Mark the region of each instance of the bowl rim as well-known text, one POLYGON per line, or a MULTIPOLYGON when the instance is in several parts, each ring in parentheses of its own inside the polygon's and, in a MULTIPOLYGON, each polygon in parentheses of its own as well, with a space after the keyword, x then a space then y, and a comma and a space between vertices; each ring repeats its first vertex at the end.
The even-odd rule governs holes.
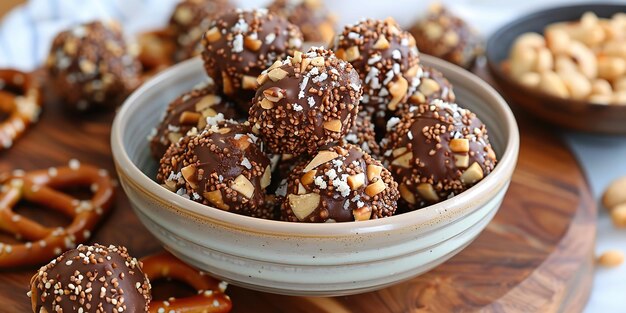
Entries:
MULTIPOLYGON (((441 202, 422 209, 389 217, 357 222, 333 223, 296 223, 255 218, 224 211, 186 199, 164 188, 147 176, 131 161, 123 143, 123 130, 128 122, 130 111, 144 94, 172 76, 179 76, 183 73, 191 71, 201 62, 198 57, 182 62, 162 72, 141 86, 128 97, 119 110, 113 122, 111 134, 111 148, 118 176, 126 178, 128 183, 167 208, 211 224, 217 224, 224 227, 237 229, 243 232, 275 236, 304 237, 339 237, 377 233, 423 225, 440 218, 442 214, 459 215, 477 203, 486 202, 492 198, 484 195, 495 193, 506 186, 510 180, 516 165, 519 149, 519 133, 516 120, 507 103, 495 89, 477 76, 462 68, 445 61, 424 54, 422 58, 436 68, 453 72, 472 86, 467 89, 481 90, 496 104, 495 111, 497 118, 504 119, 504 125, 508 132, 508 137, 497 166, 488 176, 464 192, 441 202)), ((121 179, 123 187, 125 180, 121 179)), ((439 223, 443 226, 448 223, 439 223)))
MULTIPOLYGON (((490 72, 500 80, 504 80, 508 84, 530 96, 541 98, 543 102, 556 103, 560 106, 590 107, 595 110, 626 110, 626 106, 619 104, 603 104, 575 99, 562 98, 525 86, 513 79, 503 71, 501 63, 509 59, 501 60, 496 60, 491 56, 499 43, 499 39, 505 34, 526 21, 537 17, 546 15, 555 16, 557 21, 551 23, 559 22, 572 21, 561 19, 556 13, 564 9, 572 8, 579 9, 586 11, 592 11, 596 8, 605 7, 621 7, 626 9, 626 4, 615 2, 593 3, 595 2, 587 2, 569 5, 556 5, 545 8, 532 11, 517 18, 501 26, 489 36, 486 46, 485 55, 490 72)), ((511 44, 507 47, 510 53, 511 44)), ((542 25, 545 31, 546 25, 542 25)))

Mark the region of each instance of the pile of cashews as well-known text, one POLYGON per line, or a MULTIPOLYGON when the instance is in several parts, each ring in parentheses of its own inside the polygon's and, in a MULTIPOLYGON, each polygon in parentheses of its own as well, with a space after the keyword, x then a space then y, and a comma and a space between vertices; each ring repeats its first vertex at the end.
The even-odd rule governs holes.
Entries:
POLYGON ((523 85, 557 97, 585 101, 600 104, 626 105, 626 13, 616 13, 611 19, 599 18, 592 12, 586 12, 579 21, 561 22, 548 25, 544 30, 545 36, 535 33, 526 33, 518 37, 514 43, 510 52, 510 59, 503 64, 503 69, 516 81, 523 85))

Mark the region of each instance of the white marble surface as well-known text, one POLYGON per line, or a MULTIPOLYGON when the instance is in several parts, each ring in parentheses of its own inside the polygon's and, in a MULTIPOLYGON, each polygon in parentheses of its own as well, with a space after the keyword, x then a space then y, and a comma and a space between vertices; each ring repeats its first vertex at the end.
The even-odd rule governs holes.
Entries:
MULTIPOLYGON (((61 28, 77 20, 84 21, 98 16, 122 19, 127 30, 134 32, 165 23, 168 17, 169 11, 176 0, 83 0, 31 0, 29 7, 8 16, 0 25, 0 65, 12 65, 27 69, 32 67, 44 57, 51 37, 61 28), (53 3, 68 9, 59 10, 53 3)), ((612 137, 575 134, 565 132, 561 134, 572 148, 583 166, 590 183, 594 196, 598 199, 606 186, 615 178, 626 175, 626 137, 612 137)), ((443 0, 451 9, 474 25, 486 37, 501 25, 521 14, 561 3, 581 3, 586 1, 578 0, 530 0, 518 1, 496 0, 443 0)), ((424 12, 430 0, 395 0, 391 1, 373 0, 326 0, 327 4, 339 15, 340 24, 353 23, 362 17, 383 18, 393 15, 403 26, 407 26, 424 12)), ((626 312, 626 298, 624 292, 626 285, 626 265, 616 269, 598 269, 595 278, 593 291, 585 312, 626 312)), ((626 251, 626 230, 617 230, 612 226, 609 218, 604 210, 600 209, 597 238, 597 251, 616 248, 626 251)), ((264 5, 269 0, 239 0, 240 5, 246 7, 264 5)), ((626 3, 622 1, 602 1, 609 2, 626 3)))

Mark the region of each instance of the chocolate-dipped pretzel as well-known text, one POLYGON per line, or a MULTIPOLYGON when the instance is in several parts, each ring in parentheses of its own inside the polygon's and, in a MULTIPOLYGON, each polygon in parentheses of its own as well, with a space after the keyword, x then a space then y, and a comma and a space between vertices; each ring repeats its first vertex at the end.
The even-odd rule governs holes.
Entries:
POLYGON ((14 141, 21 136, 30 125, 36 122, 40 114, 42 102, 41 93, 41 89, 38 82, 32 75, 15 70, 9 69, 0 69, 0 116, 5 115, 5 119, 0 119, 0 148, 8 149, 12 146, 14 141))
POLYGON ((70 162, 70 166, 27 172, 16 171, 1 178, 2 186, 0 190, 0 230, 13 234, 26 242, 18 244, 0 243, 0 268, 7 268, 39 264, 59 255, 65 250, 74 248, 76 244, 84 242, 89 239, 94 228, 111 207, 114 190, 111 178, 106 171, 87 165, 81 165, 75 160, 70 162), (12 208, 22 199, 31 202, 37 203, 73 219, 70 225, 66 227, 53 228, 44 226, 37 222, 14 212, 12 208), (91 199, 82 201, 54 189, 72 186, 89 186, 94 193, 91 199))

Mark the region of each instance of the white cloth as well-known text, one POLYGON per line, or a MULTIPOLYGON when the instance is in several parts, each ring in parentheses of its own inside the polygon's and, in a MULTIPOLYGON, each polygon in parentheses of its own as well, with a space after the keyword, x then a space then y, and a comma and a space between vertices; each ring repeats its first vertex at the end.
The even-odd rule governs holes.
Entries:
MULTIPOLYGON (((136 33, 165 25, 177 0, 31 0, 29 3, 14 10, 0 24, 0 67, 14 67, 26 70, 34 69, 45 58, 51 40, 58 31, 70 25, 99 18, 113 18, 123 23, 125 31, 130 38, 136 33)), ((611 180, 626 174, 626 138, 574 134, 565 132, 563 135, 582 163, 590 183, 594 196, 598 198, 611 180)), ((588 2, 588 0, 532 0, 518 1, 496 0, 443 0, 453 11, 475 26, 486 37, 499 26, 524 13, 561 3, 588 2)), ((339 17, 339 25, 354 23, 363 17, 382 18, 392 16, 405 27, 422 14, 430 1, 422 0, 396 0, 392 1, 372 0, 326 0, 327 4, 339 17)), ((626 283, 626 264, 616 269, 597 269, 592 295, 585 312, 625 312, 626 300, 623 294, 626 283)), ((607 214, 600 208, 598 231, 597 252, 616 247, 626 252, 626 230, 618 230, 613 227, 607 214)), ((241 0, 236 2, 242 7, 264 6, 269 0, 241 0)), ((622 0, 613 2, 626 3, 622 0)))

